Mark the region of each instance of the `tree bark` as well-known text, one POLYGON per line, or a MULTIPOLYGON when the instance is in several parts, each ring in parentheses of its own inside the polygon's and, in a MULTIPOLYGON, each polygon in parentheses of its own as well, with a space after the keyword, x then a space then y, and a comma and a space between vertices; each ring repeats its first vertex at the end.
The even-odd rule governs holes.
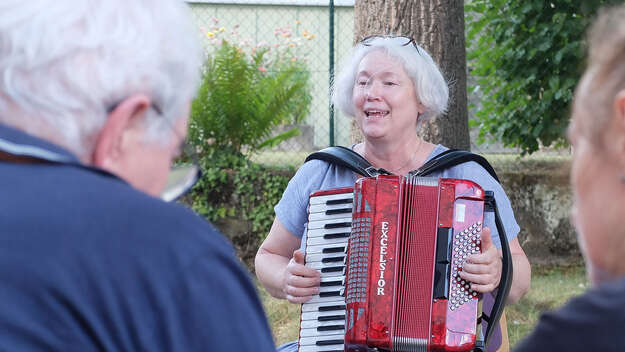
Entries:
MULTIPOLYGON (((448 112, 434 120, 423 125, 418 134, 428 141, 442 144, 448 147, 470 150, 470 141, 468 123, 466 79, 466 55, 464 25, 464 0, 356 0, 354 9, 355 43, 365 36, 379 34, 405 35, 413 38, 431 54, 449 85, 450 93, 448 112)), ((362 141, 362 136, 357 126, 352 124, 352 141, 362 141)))

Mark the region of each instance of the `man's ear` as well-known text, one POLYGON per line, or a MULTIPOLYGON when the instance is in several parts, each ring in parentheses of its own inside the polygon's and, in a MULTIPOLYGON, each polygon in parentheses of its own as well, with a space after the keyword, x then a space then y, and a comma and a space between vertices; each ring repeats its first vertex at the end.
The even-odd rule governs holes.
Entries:
POLYGON ((617 148, 616 151, 620 157, 619 159, 621 167, 625 167, 625 90, 621 90, 616 96, 614 102, 613 120, 606 127, 612 130, 609 134, 611 140, 607 142, 617 148))
POLYGON ((100 168, 112 171, 116 169, 117 161, 123 157, 125 149, 125 136, 129 130, 136 126, 145 116, 146 111, 150 108, 151 100, 147 95, 141 94, 135 94, 121 101, 108 115, 105 123, 97 138, 92 157, 92 164, 100 168))

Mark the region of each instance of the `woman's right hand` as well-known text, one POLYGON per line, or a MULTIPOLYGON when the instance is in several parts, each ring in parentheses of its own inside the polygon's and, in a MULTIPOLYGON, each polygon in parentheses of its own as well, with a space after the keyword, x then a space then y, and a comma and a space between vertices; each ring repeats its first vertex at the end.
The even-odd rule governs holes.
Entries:
POLYGON ((283 291, 287 300, 292 303, 303 303, 311 299, 312 296, 319 293, 320 275, 318 271, 305 266, 305 257, 304 252, 298 249, 293 252, 293 257, 291 258, 284 271, 283 280, 283 291))

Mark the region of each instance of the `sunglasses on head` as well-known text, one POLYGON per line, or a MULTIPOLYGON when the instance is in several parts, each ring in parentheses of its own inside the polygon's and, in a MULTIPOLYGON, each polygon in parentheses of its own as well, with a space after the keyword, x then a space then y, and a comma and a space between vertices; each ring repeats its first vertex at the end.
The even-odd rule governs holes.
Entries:
POLYGON ((416 50, 420 53, 420 49, 416 41, 411 37, 406 36, 386 35, 371 35, 363 38, 360 42, 361 45, 366 46, 372 46, 374 41, 379 39, 388 40, 395 40, 401 46, 407 46, 412 44, 416 50))

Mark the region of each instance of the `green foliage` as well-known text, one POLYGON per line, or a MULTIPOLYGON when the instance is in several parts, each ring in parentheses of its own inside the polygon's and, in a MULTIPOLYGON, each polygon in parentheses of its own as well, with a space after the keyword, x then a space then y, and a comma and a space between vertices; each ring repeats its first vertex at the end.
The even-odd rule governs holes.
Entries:
POLYGON ((301 59, 304 44, 316 36, 304 30, 300 36, 295 36, 289 27, 274 29, 274 43, 261 42, 254 45, 240 37, 236 26, 229 32, 223 27, 218 27, 219 19, 213 19, 214 24, 208 32, 204 27, 208 47, 201 85, 198 94, 191 107, 191 119, 188 139, 200 156, 200 166, 204 174, 186 200, 197 213, 218 224, 222 220, 243 219, 251 222, 251 234, 244 230, 228 234, 236 248, 247 247, 256 239, 262 239, 268 233, 274 217, 273 206, 279 201, 292 173, 277 169, 270 169, 253 162, 248 159, 261 149, 274 146, 300 133, 296 127, 276 135, 276 126, 300 123, 308 113, 312 98, 309 83, 310 74, 305 59, 301 59))
POLYGON ((256 236, 263 238, 268 233, 274 218, 273 206, 279 201, 290 177, 284 175, 278 170, 271 170, 248 160, 240 153, 232 149, 218 150, 211 148, 200 160, 203 176, 194 188, 191 197, 192 207, 199 214, 214 222, 218 221, 227 217, 236 217, 251 221, 252 231, 256 236))
POLYGON ((199 92, 191 107, 190 140, 203 150, 228 148, 238 152, 254 152, 266 147, 274 146, 287 139, 299 134, 296 127, 273 137, 272 133, 276 126, 300 122, 308 113, 311 101, 310 88, 308 83, 310 75, 305 63, 290 54, 288 50, 279 52, 266 45, 252 48, 248 54, 244 45, 236 45, 224 39, 220 39, 215 47, 213 52, 209 54, 204 67, 203 78, 199 92))
POLYGON ((622 4, 623 0, 555 0, 551 1, 535 0, 470 0, 465 6, 468 27, 467 36, 469 65, 473 70, 472 74, 478 77, 478 85, 469 88, 482 93, 483 97, 476 115, 479 121, 480 131, 479 143, 485 142, 486 136, 502 141, 506 146, 520 147, 525 154, 538 150, 540 144, 548 146, 561 146, 565 144, 565 130, 568 124, 569 108, 575 86, 583 69, 584 32, 599 8, 607 4, 622 4))

